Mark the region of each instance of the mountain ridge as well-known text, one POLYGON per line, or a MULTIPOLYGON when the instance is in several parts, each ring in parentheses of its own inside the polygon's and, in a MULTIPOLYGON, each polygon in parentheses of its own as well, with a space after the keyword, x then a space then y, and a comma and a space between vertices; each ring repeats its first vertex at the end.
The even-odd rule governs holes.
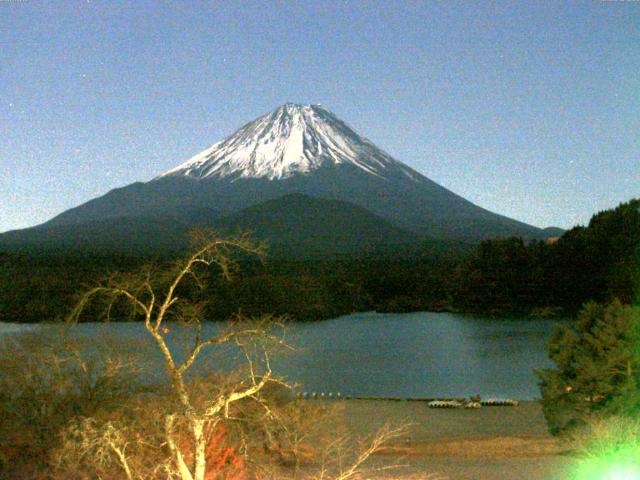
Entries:
POLYGON ((484 209, 445 188, 387 154, 322 106, 286 104, 246 124, 237 131, 189 160, 147 182, 138 182, 116 189, 62 213, 41 225, 24 231, 39 235, 38 228, 59 226, 84 226, 101 222, 114 222, 119 218, 172 218, 182 215, 187 221, 177 223, 176 227, 187 228, 191 219, 198 217, 199 212, 207 210, 213 222, 234 215, 245 208, 292 194, 302 194, 319 199, 342 201, 358 206, 401 230, 417 236, 451 240, 478 241, 488 238, 518 236, 533 239, 545 239, 550 232, 484 209))

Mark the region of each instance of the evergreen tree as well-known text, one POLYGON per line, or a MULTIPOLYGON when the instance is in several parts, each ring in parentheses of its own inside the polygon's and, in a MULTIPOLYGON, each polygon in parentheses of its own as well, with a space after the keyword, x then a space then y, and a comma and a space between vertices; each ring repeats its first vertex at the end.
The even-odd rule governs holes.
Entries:
POLYGON ((549 344, 549 355, 558 368, 536 372, 541 380, 542 406, 550 431, 554 434, 566 432, 598 416, 636 412, 640 410, 640 308, 626 306, 616 299, 607 306, 591 302, 584 306, 574 324, 557 328, 549 344))

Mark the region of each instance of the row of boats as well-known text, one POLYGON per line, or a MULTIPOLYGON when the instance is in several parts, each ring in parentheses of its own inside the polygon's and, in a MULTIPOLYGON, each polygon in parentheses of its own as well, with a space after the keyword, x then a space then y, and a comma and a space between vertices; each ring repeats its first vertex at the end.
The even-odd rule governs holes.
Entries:
POLYGON ((429 408, 457 408, 478 409, 485 406, 489 407, 502 406, 519 406, 519 401, 511 399, 490 398, 485 400, 477 399, 464 399, 442 400, 435 400, 428 402, 429 408))
POLYGON ((519 406, 519 401, 508 398, 493 398, 481 399, 478 395, 470 398, 444 399, 407 399, 395 398, 373 397, 353 397, 349 395, 344 396, 339 392, 297 392, 296 397, 303 399, 339 400, 342 399, 349 400, 353 399, 364 400, 388 400, 399 401, 403 400, 416 401, 426 401, 428 408, 460 408, 475 409, 484 407, 509 406, 519 406))

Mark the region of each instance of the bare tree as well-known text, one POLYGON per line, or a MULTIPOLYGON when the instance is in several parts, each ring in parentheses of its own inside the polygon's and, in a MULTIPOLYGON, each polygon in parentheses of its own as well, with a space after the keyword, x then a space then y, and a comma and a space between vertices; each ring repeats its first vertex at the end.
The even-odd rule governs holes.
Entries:
MULTIPOLYGON (((202 233, 193 252, 186 260, 179 262, 171 272, 164 288, 158 287, 156 275, 149 267, 137 275, 116 276, 85 293, 69 317, 70 322, 76 322, 90 299, 98 295, 108 298, 107 318, 117 300, 126 299, 132 315, 141 315, 146 329, 162 354, 165 368, 178 401, 178 409, 164 416, 164 433, 171 460, 166 473, 182 480, 204 480, 207 472, 206 451, 209 431, 229 415, 230 405, 247 398, 255 398, 268 383, 280 381, 273 377, 269 359, 267 344, 285 345, 283 337, 271 333, 271 326, 278 324, 280 319, 269 316, 252 321, 236 321, 225 331, 207 338, 202 337, 201 320, 202 304, 179 296, 178 291, 188 283, 191 288, 202 290, 205 286, 203 270, 217 266, 225 277, 229 278, 233 270, 232 249, 261 257, 265 248, 250 241, 247 236, 225 239, 202 233), (195 402, 187 383, 186 376, 208 348, 234 343, 244 354, 248 367, 248 377, 215 392, 203 402, 195 402), (195 339, 184 359, 178 361, 166 338, 170 330, 167 323, 168 319, 179 319, 195 328, 195 339), (177 423, 185 424, 191 437, 192 451, 186 451, 176 432, 177 423)), ((100 437, 109 439, 111 452, 115 453, 128 478, 132 478, 123 450, 113 441, 116 436, 111 425, 108 434, 100 437)))
MULTIPOLYGON (((211 336, 204 336, 202 325, 205 305, 197 293, 205 290, 207 274, 215 267, 228 280, 236 266, 232 258, 233 251, 262 257, 264 248, 243 235, 233 238, 222 238, 201 231, 192 254, 167 271, 146 267, 136 274, 115 275, 83 294, 69 317, 70 324, 77 322, 88 303, 95 297, 106 299, 105 318, 110 318, 114 308, 126 307, 131 317, 141 319, 153 343, 160 353, 169 382, 172 401, 164 403, 162 398, 137 397, 132 408, 133 416, 145 410, 139 406, 155 400, 164 405, 154 405, 154 418, 145 420, 156 426, 147 429, 153 438, 145 439, 126 421, 115 419, 80 419, 70 424, 64 435, 71 451, 75 451, 81 462, 93 463, 102 472, 116 469, 128 480, 165 477, 169 480, 209 480, 220 477, 214 462, 208 462, 212 442, 216 442, 216 428, 225 426, 229 420, 247 421, 247 404, 262 411, 262 415, 253 415, 265 437, 293 455, 294 477, 300 475, 300 459, 306 455, 305 444, 314 436, 309 434, 313 421, 304 416, 314 410, 301 406, 296 418, 297 406, 278 410, 265 395, 269 384, 287 385, 272 374, 269 352, 290 348, 285 341, 281 318, 268 315, 255 319, 238 316, 228 327, 211 336), (219 375, 215 381, 199 385, 189 379, 205 353, 227 345, 235 345, 244 359, 245 373, 239 377, 219 375), (193 335, 184 354, 176 349, 176 343, 167 341, 175 320, 192 328, 193 335), (150 465, 149 455, 157 460, 150 465)), ((318 472, 305 471, 311 478, 351 480, 363 472, 363 463, 382 448, 383 444, 398 437, 405 429, 384 428, 354 452, 351 440, 344 436, 329 439, 315 458, 320 467, 318 472)))
POLYGON ((347 435, 340 436, 324 448, 320 464, 320 470, 310 477, 314 480, 352 480, 364 477, 380 477, 385 471, 396 470, 405 465, 399 464, 391 464, 380 467, 365 469, 364 465, 374 455, 383 451, 388 444, 408 434, 410 423, 395 427, 385 424, 371 436, 361 441, 357 447, 353 448, 353 439, 347 435))

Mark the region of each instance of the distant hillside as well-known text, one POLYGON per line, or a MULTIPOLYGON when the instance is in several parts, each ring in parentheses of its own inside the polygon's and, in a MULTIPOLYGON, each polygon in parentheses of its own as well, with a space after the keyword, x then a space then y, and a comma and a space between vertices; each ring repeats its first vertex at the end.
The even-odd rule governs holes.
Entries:
POLYGON ((175 216, 167 216, 162 218, 152 217, 116 217, 74 225, 63 225, 53 226, 45 225, 30 229, 11 231, 0 235, 0 248, 32 251, 73 250, 99 252, 110 251, 126 253, 135 255, 143 253, 162 252, 183 248, 186 244, 185 232, 191 225, 191 220, 175 216))
POLYGON ((401 230, 382 218, 357 205, 342 201, 313 198, 302 194, 290 194, 247 208, 236 214, 215 222, 216 227, 229 232, 240 230, 253 232, 254 238, 267 240, 272 252, 281 254, 287 251, 291 253, 313 255, 325 253, 343 253, 372 251, 385 247, 400 246, 419 242, 420 237, 412 233, 401 230))
POLYGON ((205 209, 190 211, 188 216, 166 215, 162 217, 120 217, 72 225, 42 226, 31 229, 8 232, 0 236, 0 247, 33 250, 62 250, 117 251, 129 254, 145 254, 182 249, 188 245, 188 231, 194 227, 212 227, 223 233, 234 233, 240 231, 249 231, 256 239, 267 241, 272 255, 312 256, 325 254, 364 253, 381 249, 418 243, 421 239, 417 235, 402 230, 363 208, 348 202, 314 198, 300 194, 283 196, 242 210, 236 214, 219 219, 215 213, 205 209))

